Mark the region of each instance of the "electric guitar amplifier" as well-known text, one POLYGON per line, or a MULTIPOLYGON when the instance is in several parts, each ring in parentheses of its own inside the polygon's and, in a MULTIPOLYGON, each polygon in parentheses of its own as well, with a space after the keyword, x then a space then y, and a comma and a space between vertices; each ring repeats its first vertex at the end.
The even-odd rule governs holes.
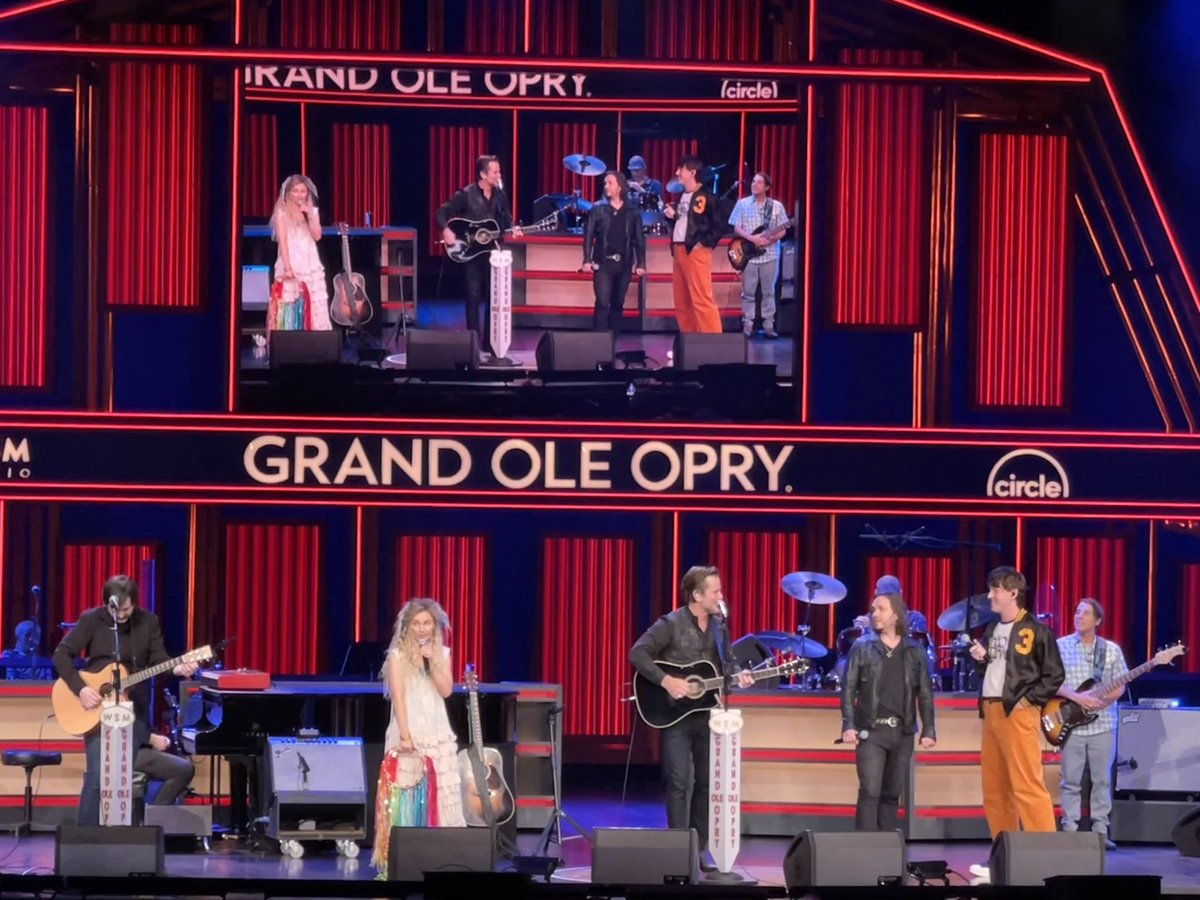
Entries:
POLYGON ((1120 707, 1118 711, 1117 770, 1115 789, 1119 791, 1154 792, 1200 792, 1200 709, 1190 708, 1164 709, 1149 709, 1141 707, 1120 707))

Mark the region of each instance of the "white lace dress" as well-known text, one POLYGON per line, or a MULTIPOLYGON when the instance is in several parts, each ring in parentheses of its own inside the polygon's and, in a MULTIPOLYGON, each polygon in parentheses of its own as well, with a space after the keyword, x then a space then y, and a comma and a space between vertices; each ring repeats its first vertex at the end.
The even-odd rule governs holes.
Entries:
MULTIPOLYGON (((277 227, 281 224, 286 230, 287 246, 293 274, 306 285, 309 295, 312 330, 331 330, 329 311, 329 298, 324 267, 320 260, 316 245, 305 221, 296 221, 286 214, 276 216, 277 227)), ((274 269, 276 279, 283 278, 284 266, 282 256, 278 254, 274 269)), ((296 288, 285 281, 284 285, 285 297, 296 288)))
POLYGON ((431 677, 422 672, 408 675, 404 685, 408 727, 415 749, 414 753, 399 752, 400 738, 395 716, 391 713, 385 739, 385 754, 377 790, 375 845, 372 862, 384 868, 387 863, 387 847, 391 825, 413 826, 462 827, 466 826, 461 803, 461 783, 457 760, 457 738, 449 723, 445 700, 438 692, 431 677))

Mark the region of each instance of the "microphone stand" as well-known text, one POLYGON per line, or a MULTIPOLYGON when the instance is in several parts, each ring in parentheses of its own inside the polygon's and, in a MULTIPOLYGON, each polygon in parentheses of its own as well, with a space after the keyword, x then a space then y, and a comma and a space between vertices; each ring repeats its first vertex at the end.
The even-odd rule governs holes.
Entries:
POLYGON ((119 627, 115 607, 109 603, 109 611, 112 622, 112 629, 114 648, 113 679, 112 685, 114 702, 120 702, 121 692, 120 659, 121 661, 119 627))

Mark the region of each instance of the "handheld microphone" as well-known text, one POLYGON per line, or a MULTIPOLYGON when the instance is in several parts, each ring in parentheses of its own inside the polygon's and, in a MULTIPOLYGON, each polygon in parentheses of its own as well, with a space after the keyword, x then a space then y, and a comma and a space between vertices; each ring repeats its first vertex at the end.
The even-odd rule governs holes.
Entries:
POLYGON ((723 600, 718 600, 718 606, 721 618, 728 618, 728 610, 726 605, 723 600))
MULTIPOLYGON (((426 674, 431 674, 431 669, 430 660, 428 657, 424 657, 423 660, 424 666, 424 670, 426 674)), ((424 641, 419 641, 419 646, 424 647, 430 642, 426 640, 424 641)))
POLYGON ((499 178, 497 184, 499 190, 503 191, 504 189, 504 183, 502 178, 499 178))
POLYGON ((40 596, 41 590, 40 586, 34 585, 30 589, 32 594, 36 596, 40 596))

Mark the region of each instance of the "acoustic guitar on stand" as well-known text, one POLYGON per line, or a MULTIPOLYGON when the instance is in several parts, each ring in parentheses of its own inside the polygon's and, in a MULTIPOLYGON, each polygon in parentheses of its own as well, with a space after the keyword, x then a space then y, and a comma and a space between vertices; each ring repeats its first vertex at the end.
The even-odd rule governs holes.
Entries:
POLYGON ((330 318, 339 325, 352 330, 357 330, 367 323, 373 316, 373 308, 366 293, 364 275, 353 271, 351 266, 348 235, 350 229, 346 223, 338 223, 337 228, 341 241, 342 272, 333 277, 334 295, 330 308, 330 318))
POLYGON ((464 681, 468 694, 470 745, 458 753, 458 765, 461 784, 463 813, 467 825, 475 827, 494 827, 508 822, 515 813, 515 803, 511 790, 504 779, 502 757, 497 749, 483 746, 479 699, 478 677, 473 664, 468 664, 464 673, 464 681))

